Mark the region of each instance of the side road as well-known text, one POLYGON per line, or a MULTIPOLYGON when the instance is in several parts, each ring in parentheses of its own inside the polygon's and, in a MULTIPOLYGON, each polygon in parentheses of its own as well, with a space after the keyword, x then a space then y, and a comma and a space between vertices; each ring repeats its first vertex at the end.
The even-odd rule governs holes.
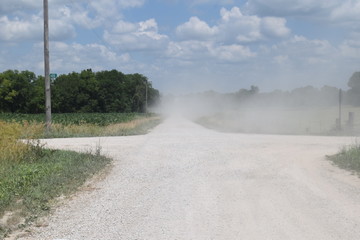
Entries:
POLYGON ((353 139, 342 137, 288 136, 238 134, 219 133, 209 130, 184 119, 170 117, 146 136, 64 139, 49 139, 45 141, 49 147, 85 151, 101 146, 103 153, 114 158, 114 167, 105 179, 93 184, 90 191, 81 192, 62 206, 50 217, 48 227, 32 228, 33 234, 20 239, 65 239, 69 240, 128 239, 192 239, 197 240, 222 239, 315 239, 319 240, 344 239, 360 239, 360 179, 334 166, 325 159, 325 155, 335 153, 344 145, 352 143, 353 139))

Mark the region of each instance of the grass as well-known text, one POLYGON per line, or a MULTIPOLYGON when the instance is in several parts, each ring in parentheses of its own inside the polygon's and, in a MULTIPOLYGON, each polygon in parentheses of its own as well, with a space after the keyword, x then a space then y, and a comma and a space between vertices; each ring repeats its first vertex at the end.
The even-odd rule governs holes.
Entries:
POLYGON ((333 163, 339 167, 350 171, 357 174, 359 177, 360 175, 360 144, 357 143, 350 146, 346 147, 343 148, 340 152, 336 154, 331 156, 327 156, 327 158, 333 162, 333 163))
POLYGON ((110 159, 101 156, 99 150, 92 154, 83 154, 67 151, 47 150, 40 145, 38 140, 30 139, 23 141, 17 140, 25 133, 29 134, 31 125, 26 125, 16 122, 0 122, 0 230, 0 239, 6 236, 13 231, 25 226, 32 222, 39 216, 46 214, 49 210, 53 199, 64 194, 68 194, 74 191, 83 184, 85 180, 103 168, 110 163, 110 159))
POLYGON ((71 115, 62 116, 64 123, 54 122, 50 135, 45 135, 43 122, 35 120, 38 115, 18 115, 0 114, 0 140, 0 240, 13 231, 26 227, 39 217, 48 213, 55 199, 60 196, 74 192, 89 178, 109 164, 111 160, 100 155, 100 145, 94 153, 81 154, 75 152, 45 149, 36 139, 43 137, 69 137, 131 135, 147 133, 149 129, 160 123, 160 118, 153 115, 140 115, 136 114, 130 115, 104 115, 108 117, 113 117, 113 119, 100 120, 105 118, 97 116, 98 120, 84 118, 80 123, 77 119, 81 116, 71 115), (21 141, 18 139, 26 139, 21 141))
POLYGON ((39 146, 33 146, 22 160, 13 164, 9 163, 1 168, 0 177, 0 216, 8 212, 12 212, 12 219, 8 220, 0 226, 0 237, 5 236, 12 231, 24 227, 49 211, 53 200, 62 195, 66 195, 73 192, 84 183, 86 179, 105 167, 111 160, 99 155, 87 154, 83 154, 67 151, 56 151, 43 149, 39 146))

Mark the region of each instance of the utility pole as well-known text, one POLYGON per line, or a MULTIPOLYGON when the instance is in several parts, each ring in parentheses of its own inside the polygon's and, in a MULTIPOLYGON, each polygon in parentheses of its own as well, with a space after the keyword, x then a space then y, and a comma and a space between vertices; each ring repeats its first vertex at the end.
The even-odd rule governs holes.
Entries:
POLYGON ((148 111, 148 83, 147 79, 145 83, 146 85, 146 90, 145 94, 146 92, 145 96, 146 94, 145 98, 145 102, 146 102, 145 106, 146 110, 145 108, 145 113, 149 112, 148 111))
POLYGON ((49 53, 49 26, 48 5, 48 0, 43 0, 44 16, 44 57, 45 77, 45 93, 46 101, 45 99, 46 113, 46 131, 48 134, 51 130, 51 99, 50 78, 50 74, 49 53))
POLYGON ((342 121, 341 117, 342 113, 342 108, 341 110, 342 106, 342 89, 339 89, 339 119, 338 117, 339 121, 338 130, 342 130, 342 125, 341 127, 342 123, 341 123, 342 121))

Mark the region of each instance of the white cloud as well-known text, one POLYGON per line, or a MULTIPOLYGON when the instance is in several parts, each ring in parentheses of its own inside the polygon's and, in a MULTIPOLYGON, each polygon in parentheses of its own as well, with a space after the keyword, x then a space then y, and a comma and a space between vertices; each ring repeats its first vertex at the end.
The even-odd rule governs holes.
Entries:
POLYGON ((336 20, 351 21, 359 21, 360 19, 360 1, 356 0, 343 0, 342 3, 342 5, 336 8, 335 7, 331 13, 331 15, 332 19, 336 20))
POLYGON ((102 24, 103 20, 97 17, 93 18, 92 18, 88 15, 90 14, 89 12, 84 10, 85 11, 73 11, 69 17, 70 17, 72 22, 75 24, 88 29, 92 29, 98 27, 102 24))
POLYGON ((237 41, 242 43, 253 42, 258 41, 262 39, 262 35, 260 31, 260 26, 261 20, 258 16, 252 15, 243 15, 238 7, 234 7, 230 10, 223 8, 220 10, 221 18, 219 25, 219 40, 227 42, 235 42, 237 41))
POLYGON ((235 4, 235 1, 233 0, 194 0, 190 2, 194 5, 196 5, 211 4, 226 5, 235 4))
POLYGON ((190 41, 174 42, 170 43, 166 53, 169 58, 186 60, 195 61, 199 60, 203 62, 235 62, 244 61, 257 55, 247 47, 240 45, 235 44, 229 45, 220 45, 210 42, 191 40, 190 41))
MULTIPOLYGON (((133 64, 129 53, 119 54, 105 46, 100 44, 79 44, 77 43, 69 44, 62 42, 50 42, 50 68, 52 72, 61 73, 67 73, 91 68, 95 71, 114 69, 124 70, 130 69, 133 64)), ((44 67, 42 54, 38 54, 43 51, 43 45, 40 43, 34 45, 32 51, 19 59, 15 64, 7 66, 5 65, 0 67, 12 69, 15 67, 19 69, 28 69, 34 71, 38 74, 43 74, 43 67, 44 67)))
POLYGON ((245 5, 246 10, 251 13, 263 16, 276 16, 297 17, 297 16, 310 18, 313 20, 318 19, 316 20, 326 21, 333 24, 347 24, 347 26, 354 28, 354 24, 360 20, 360 1, 356 0, 290 0, 248 0, 245 5))
POLYGON ((165 49, 169 40, 168 36, 158 33, 158 28, 157 23, 153 18, 148 20, 137 23, 130 23, 122 21, 117 22, 111 32, 106 30, 104 34, 104 39, 109 43, 124 51, 133 50, 152 50, 165 49))
POLYGON ((16 11, 22 11, 38 9, 42 6, 43 1, 29 0, 1 0, 0 5, 0 14, 4 13, 8 13, 6 14, 16 11))
POLYGON ((242 46, 233 44, 233 45, 224 46, 220 46, 210 50, 211 55, 217 59, 221 61, 230 62, 237 62, 245 60, 247 60, 252 57, 255 57, 256 55, 255 53, 251 52, 251 50, 247 47, 242 46))
MULTIPOLYGON (((24 20, 18 18, 10 19, 6 16, 0 17, 0 40, 5 41, 13 41, 36 40, 41 40, 43 36, 43 20, 38 16, 33 15, 30 19, 24 20)), ((65 21, 55 19, 49 21, 50 31, 50 39, 55 40, 61 40, 71 38, 75 36, 75 29, 72 25, 65 21)))
MULTIPOLYGON (((128 8, 141 7, 145 2, 145 0, 119 0, 115 1, 111 0, 99 0, 95 1, 91 1, 90 6, 99 13, 103 13, 103 16, 110 15, 105 13, 110 13, 114 10, 119 10, 128 8)), ((43 6, 43 0, 1 0, 0 5, 0 14, 2 13, 11 14, 12 12, 19 11, 38 10, 42 10, 43 6)), ((86 0, 67 1, 61 0, 49 0, 49 10, 58 6, 66 4, 78 7, 78 5, 83 3, 87 3, 90 1, 86 0)))
POLYGON ((282 65, 287 63, 289 58, 288 55, 277 55, 279 56, 275 56, 273 59, 275 63, 282 65))
POLYGON ((126 22, 122 20, 121 20, 117 22, 113 29, 114 34, 115 33, 122 34, 129 33, 133 32, 137 30, 137 24, 126 22))
MULTIPOLYGON (((34 11, 32 10, 38 11, 42 11, 43 7, 43 1, 41 0, 1 0, 0 5, 0 14, 11 14, 15 12, 19 13, 29 11, 34 11)), ((64 0, 49 0, 49 10, 58 6, 64 4, 64 0)), ((78 0, 75 2, 86 2, 86 0, 78 0)))
POLYGON ((177 36, 181 38, 182 39, 205 40, 210 38, 214 36, 217 32, 218 31, 217 27, 210 27, 206 22, 202 21, 197 17, 191 17, 188 22, 185 23, 177 27, 176 32, 177 36))
POLYGON ((282 18, 274 17, 266 17, 261 20, 261 28, 263 33, 272 37, 286 37, 289 35, 291 31, 286 26, 286 19, 282 18))
POLYGON ((290 0, 292 1, 286 0, 248 0, 246 6, 247 4, 247 8, 250 12, 257 13, 263 15, 278 16, 311 15, 318 14, 324 11, 329 11, 335 7, 336 7, 344 0, 290 0))
POLYGON ((90 5, 92 9, 94 9, 99 18, 106 19, 112 19, 112 20, 121 18, 122 17, 121 10, 128 8, 138 7, 142 6, 145 2, 145 0, 115 0, 117 1, 111 0, 99 0, 95 1, 91 1, 89 4, 90 5))
POLYGON ((208 4, 220 6, 229 5, 235 5, 237 1, 238 0, 159 0, 159 1, 167 3, 173 3, 186 2, 186 5, 188 5, 192 7, 196 7, 204 5, 210 5, 208 4))
POLYGON ((280 43, 276 45, 272 46, 272 54, 279 55, 286 53, 290 59, 295 63, 293 64, 304 65, 310 67, 306 64, 310 62, 313 63, 314 59, 323 59, 325 60, 320 62, 325 63, 329 63, 333 62, 333 59, 336 58, 339 52, 329 41, 325 40, 310 40, 302 36, 295 36, 289 40, 280 43))
POLYGON ((41 23, 41 19, 37 17, 34 16, 31 20, 32 21, 25 21, 18 19, 11 20, 6 16, 4 16, 0 18, 0 40, 5 41, 15 41, 27 39, 39 39, 41 36, 42 30, 41 23))
POLYGON ((170 42, 167 49, 166 54, 168 57, 173 58, 177 58, 181 59, 190 60, 205 59, 208 54, 211 47, 211 43, 209 42, 200 41, 194 40, 188 40, 190 41, 174 42, 170 42))
MULTIPOLYGON (((131 1, 123 0, 116 1, 110 0, 102 0, 89 2, 85 0, 70 1, 56 0, 49 0, 50 36, 52 40, 63 40, 71 38, 76 35, 76 30, 75 26, 80 26, 89 29, 107 25, 113 21, 122 17, 121 12, 124 8, 139 7, 143 5, 146 0, 135 0, 131 1)), ((0 16, 1 20, 0 31, 1 33, 0 40, 5 41, 16 41, 39 40, 42 38, 43 24, 43 1, 39 0, 1 0, 0 5, 0 16)))
POLYGON ((220 12, 221 17, 217 25, 211 27, 205 22, 196 17, 191 17, 189 21, 177 27, 176 32, 178 37, 183 40, 198 40, 222 42, 229 44, 239 43, 244 44, 253 42, 266 40, 268 38, 280 38, 287 37, 290 33, 290 29, 286 27, 286 21, 284 18, 274 17, 269 17, 261 18, 255 15, 244 15, 238 7, 234 7, 229 10, 222 8, 220 12))
POLYGON ((142 6, 145 2, 145 0, 130 0, 132 1, 126 0, 117 0, 118 5, 123 8, 138 7, 142 6))
POLYGON ((348 70, 350 66, 344 66, 344 58, 341 57, 341 53, 338 48, 334 46, 327 40, 309 39, 302 36, 296 36, 276 44, 268 48, 261 49, 256 60, 260 68, 256 70, 258 74, 263 75, 267 74, 270 75, 274 82, 279 84, 280 89, 284 87, 289 88, 311 85, 319 87, 325 84, 334 86, 333 85, 341 81, 341 75, 348 70))
POLYGON ((360 33, 352 33, 349 39, 343 41, 343 42, 340 46, 340 50, 343 57, 353 59, 351 60, 356 59, 358 60, 357 63, 360 59, 360 33))

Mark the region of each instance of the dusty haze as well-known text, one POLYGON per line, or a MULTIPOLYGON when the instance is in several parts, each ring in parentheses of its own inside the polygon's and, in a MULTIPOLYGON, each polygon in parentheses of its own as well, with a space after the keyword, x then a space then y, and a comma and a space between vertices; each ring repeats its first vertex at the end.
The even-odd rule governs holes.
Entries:
POLYGON ((288 91, 276 91, 265 93, 260 92, 257 87, 251 86, 251 89, 242 89, 233 93, 218 93, 213 91, 209 91, 200 93, 175 96, 167 95, 162 100, 162 107, 161 111, 166 115, 180 115, 197 122, 207 127, 226 132, 281 134, 341 135, 358 135, 360 128, 360 123, 358 120, 358 115, 360 118, 360 108, 352 105, 346 91, 342 91, 341 106, 341 130, 339 130, 338 120, 339 116, 339 89, 333 87, 325 86, 319 89, 309 86, 288 91), (352 122, 349 121, 349 113, 351 112, 353 116, 352 122))

